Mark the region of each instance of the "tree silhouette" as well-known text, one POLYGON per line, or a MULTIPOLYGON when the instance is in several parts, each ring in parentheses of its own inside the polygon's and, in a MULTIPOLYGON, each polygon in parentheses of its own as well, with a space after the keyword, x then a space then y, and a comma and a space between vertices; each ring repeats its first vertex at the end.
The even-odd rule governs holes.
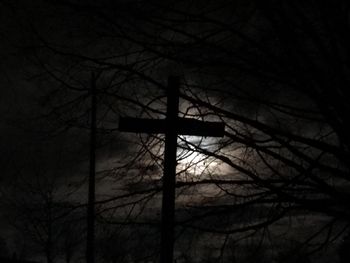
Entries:
MULTIPOLYGON (((140 137, 132 148, 127 148, 124 142, 133 140, 116 132, 117 115, 162 118, 165 113, 164 93, 167 74, 181 74, 180 115, 203 120, 223 121, 226 125, 225 139, 214 141, 181 137, 178 142, 177 225, 178 236, 175 247, 184 239, 197 234, 202 238, 216 240, 226 250, 225 236, 241 241, 245 235, 255 235, 270 243, 267 232, 277 233, 283 224, 288 229, 288 218, 295 227, 301 214, 315 225, 302 235, 301 254, 305 245, 310 253, 316 252, 337 239, 348 226, 349 170, 348 90, 349 50, 348 36, 349 26, 348 16, 349 4, 345 1, 333 1, 293 3, 274 1, 221 1, 204 3, 196 1, 128 1, 113 3, 109 1, 93 2, 64 1, 46 5, 60 9, 61 18, 74 14, 69 20, 79 31, 62 22, 55 26, 58 15, 50 19, 51 30, 35 22, 27 32, 34 39, 29 47, 33 50, 28 56, 35 62, 33 83, 46 86, 42 101, 47 110, 45 117, 53 122, 53 128, 48 130, 54 134, 79 129, 83 135, 87 127, 89 73, 94 69, 102 72, 98 84, 99 110, 98 131, 101 136, 101 151, 108 144, 117 145, 113 150, 118 164, 101 172, 105 178, 113 179, 118 189, 114 194, 96 201, 100 209, 97 216, 102 222, 123 225, 156 224, 158 210, 154 211, 161 188, 162 156, 164 137, 156 135, 140 137), (54 32, 59 32, 60 37, 54 37, 54 32), (89 16, 89 27, 85 23, 89 16)), ((188 245, 195 249, 203 248, 199 239, 188 245)), ((51 9, 42 13, 50 14, 51 9)), ((287 233, 293 235, 293 229, 287 233)))
POLYGON ((64 255, 67 263, 68 263, 79 248, 85 228, 79 227, 82 215, 79 211, 79 206, 70 202, 68 198, 70 194, 62 191, 61 185, 58 183, 59 179, 46 174, 36 174, 28 180, 24 176, 18 175, 13 180, 11 185, 7 184, 7 189, 2 189, 2 205, 7 208, 4 213, 5 221, 10 227, 14 233, 18 238, 14 243, 24 243, 25 248, 20 248, 21 244, 16 244, 16 249, 24 250, 32 250, 30 251, 24 251, 24 256, 21 251, 16 251, 21 259, 24 257, 31 257, 39 255, 44 255, 47 263, 55 262, 60 255, 64 255))

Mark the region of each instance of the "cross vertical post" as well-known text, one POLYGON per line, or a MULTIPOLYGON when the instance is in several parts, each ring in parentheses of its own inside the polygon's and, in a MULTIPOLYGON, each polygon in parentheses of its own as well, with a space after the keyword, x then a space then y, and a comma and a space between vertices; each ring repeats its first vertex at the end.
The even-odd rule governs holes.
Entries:
POLYGON ((177 127, 179 99, 179 79, 175 77, 169 77, 168 81, 167 98, 167 111, 165 123, 166 123, 165 138, 164 163, 163 189, 162 202, 162 212, 161 235, 161 242, 160 263, 173 262, 174 228, 175 193, 176 171, 177 157, 176 159, 177 147, 177 127))

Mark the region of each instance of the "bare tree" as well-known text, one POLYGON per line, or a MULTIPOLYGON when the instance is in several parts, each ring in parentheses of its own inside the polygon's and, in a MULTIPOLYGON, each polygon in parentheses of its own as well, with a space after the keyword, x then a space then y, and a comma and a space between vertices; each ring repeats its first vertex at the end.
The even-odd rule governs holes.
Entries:
MULTIPOLYGON (((349 172, 348 89, 348 57, 349 5, 344 1, 331 1, 298 3, 226 1, 204 4, 194 1, 170 1, 166 3, 156 1, 81 3, 74 1, 64 1, 55 5, 64 13, 74 10, 76 17, 72 20, 84 34, 84 38, 64 24, 60 28, 73 35, 72 43, 66 45, 66 37, 54 38, 41 26, 35 25, 31 31, 36 38, 35 46, 36 52, 31 56, 41 74, 34 82, 43 81, 52 85, 43 99, 48 110, 46 117, 53 119, 60 131, 87 128, 88 73, 93 69, 101 71, 98 93, 99 102, 98 131, 101 135, 101 145, 107 145, 113 136, 118 137, 119 148, 126 149, 125 141, 133 140, 135 144, 127 153, 115 155, 119 165, 105 169, 103 178, 114 178, 119 191, 95 203, 100 205, 98 215, 104 222, 130 225, 157 222, 157 218, 150 212, 157 203, 161 186, 160 179, 164 138, 158 135, 142 136, 137 140, 117 134, 116 120, 118 115, 136 115, 153 118, 164 118, 165 105, 164 95, 166 75, 172 73, 182 75, 181 116, 206 120, 220 120, 226 123, 225 139, 214 141, 184 137, 179 138, 177 194, 177 220, 178 240, 199 232, 204 240, 215 239, 222 246, 213 250, 227 249, 227 237, 238 241, 252 235, 263 238, 267 244, 282 224, 287 229, 288 221, 298 226, 297 218, 303 216, 315 221, 315 226, 304 234, 300 249, 305 245, 310 253, 321 249, 339 238, 348 227, 349 172), (90 27, 84 27, 85 17, 90 17, 90 27)), ((189 246, 201 246, 199 240, 189 246)))

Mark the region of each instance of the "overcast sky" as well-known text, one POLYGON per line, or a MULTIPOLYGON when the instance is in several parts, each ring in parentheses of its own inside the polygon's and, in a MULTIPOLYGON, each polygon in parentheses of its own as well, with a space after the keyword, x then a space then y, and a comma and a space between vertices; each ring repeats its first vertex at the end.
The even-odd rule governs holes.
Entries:
MULTIPOLYGON (((228 204, 235 206, 255 198, 265 201, 267 209, 259 208, 238 218, 236 222, 245 221, 248 217, 254 223, 268 213, 290 208, 273 202, 279 201, 273 187, 260 187, 260 178, 278 180, 295 176, 295 180, 302 178, 301 187, 294 192, 294 184, 285 183, 282 189, 299 197, 299 192, 314 186, 316 195, 324 189, 306 176, 309 172, 329 183, 328 170, 342 168, 338 159, 328 152, 323 153, 323 143, 338 146, 336 135, 319 111, 311 92, 305 92, 304 80, 312 76, 300 66, 298 58, 294 65, 286 46, 281 45, 259 12, 245 1, 207 1, 207 6, 200 1, 169 1, 169 5, 161 1, 66 1, 0 1, 0 128, 1 168, 0 181, 4 189, 22 180, 30 186, 37 184, 39 192, 54 185, 57 197, 67 194, 63 201, 86 202, 86 182, 89 166, 89 130, 92 80, 97 77, 98 103, 97 198, 100 200, 150 188, 156 194, 135 195, 129 199, 122 197, 109 205, 118 207, 109 219, 119 219, 129 213, 137 219, 139 213, 159 219, 160 198, 158 194, 163 166, 163 135, 139 135, 118 132, 118 117, 125 116, 163 119, 166 108, 165 91, 168 75, 180 75, 182 93, 189 99, 180 99, 180 116, 226 122, 226 136, 222 138, 185 137, 191 150, 208 150, 220 155, 222 160, 181 149, 185 145, 180 139, 178 171, 185 169, 177 180, 190 183, 200 180, 214 179, 214 183, 179 189, 178 206, 182 219, 196 214, 197 205, 219 205, 221 210, 228 204), (226 185, 215 182, 222 179, 243 180, 240 184, 226 185), (254 183, 246 187, 244 180, 253 179, 254 183), (197 143, 201 149, 194 149, 197 143), (189 163, 197 164, 188 168, 189 163)), ((316 228, 326 222, 327 217, 322 218, 311 214, 303 221, 301 216, 295 219, 299 225, 314 224, 316 228)), ((215 225, 217 218, 214 212, 198 224, 199 228, 214 225, 220 230, 225 225, 215 225)), ((203 247, 211 237, 220 245, 226 243, 223 236, 202 235, 203 247)), ((279 235, 289 223, 285 220, 274 226, 279 235)), ((291 235, 297 238, 304 231, 303 227, 291 235)), ((231 212, 226 217, 227 222, 233 218, 231 212)), ((22 192, 16 188, 16 195, 22 192)))

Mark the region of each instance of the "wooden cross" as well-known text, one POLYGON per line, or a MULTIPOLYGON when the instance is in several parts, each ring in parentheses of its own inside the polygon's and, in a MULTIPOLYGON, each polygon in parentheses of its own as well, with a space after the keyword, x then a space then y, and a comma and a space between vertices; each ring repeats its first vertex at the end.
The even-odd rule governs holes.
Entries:
POLYGON ((186 135, 220 137, 224 137, 224 123, 220 122, 207 122, 186 118, 182 118, 178 117, 179 98, 179 78, 173 76, 168 78, 167 99, 167 109, 166 118, 161 120, 153 119, 129 118, 120 118, 119 123, 119 130, 124 132, 145 133, 161 133, 165 134, 164 167, 162 205, 161 246, 160 263, 173 263, 174 227, 175 193, 176 171, 177 135, 186 135))

